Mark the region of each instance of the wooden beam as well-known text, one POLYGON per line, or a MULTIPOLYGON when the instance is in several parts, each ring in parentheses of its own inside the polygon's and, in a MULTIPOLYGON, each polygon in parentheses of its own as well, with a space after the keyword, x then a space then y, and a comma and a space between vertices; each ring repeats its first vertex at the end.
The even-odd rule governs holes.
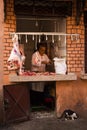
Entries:
POLYGON ((76 25, 79 25, 80 20, 82 13, 83 13, 86 2, 86 0, 76 0, 76 25))

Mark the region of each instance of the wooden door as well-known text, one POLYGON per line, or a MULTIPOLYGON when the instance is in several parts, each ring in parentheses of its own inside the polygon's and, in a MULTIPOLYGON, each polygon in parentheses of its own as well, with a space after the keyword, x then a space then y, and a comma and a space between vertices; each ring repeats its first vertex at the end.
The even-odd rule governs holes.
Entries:
POLYGON ((5 118, 5 122, 14 122, 18 121, 29 120, 30 114, 30 106, 29 91, 28 87, 25 83, 25 85, 21 84, 14 84, 16 85, 12 85, 4 86, 4 106, 5 118))

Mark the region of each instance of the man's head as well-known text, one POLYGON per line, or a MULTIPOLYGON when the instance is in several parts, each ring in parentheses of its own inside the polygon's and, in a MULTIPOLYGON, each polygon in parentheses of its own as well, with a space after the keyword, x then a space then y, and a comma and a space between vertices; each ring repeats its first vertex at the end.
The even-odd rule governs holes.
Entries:
POLYGON ((46 53, 46 43, 39 43, 38 50, 41 56, 42 55, 45 53, 46 53))

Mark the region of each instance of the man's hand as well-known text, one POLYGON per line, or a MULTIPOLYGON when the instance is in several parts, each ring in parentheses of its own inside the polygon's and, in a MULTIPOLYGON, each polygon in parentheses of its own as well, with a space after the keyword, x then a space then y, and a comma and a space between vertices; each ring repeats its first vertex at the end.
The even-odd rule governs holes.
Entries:
POLYGON ((48 62, 47 61, 43 61, 40 63, 44 64, 48 64, 48 62))
POLYGON ((47 64, 48 65, 52 64, 52 63, 51 59, 49 62, 45 61, 40 62, 43 64, 47 64))

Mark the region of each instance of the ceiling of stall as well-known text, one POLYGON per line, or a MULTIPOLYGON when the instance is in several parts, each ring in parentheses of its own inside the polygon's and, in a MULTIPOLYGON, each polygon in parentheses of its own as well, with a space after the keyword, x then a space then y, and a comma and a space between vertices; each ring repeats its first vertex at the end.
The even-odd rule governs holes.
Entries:
POLYGON ((23 0, 14 0, 14 10, 16 15, 22 15, 37 16, 42 16, 49 17, 47 16, 51 17, 66 16, 64 17, 68 16, 71 16, 72 14, 72 1, 68 1, 54 0, 25 0, 27 1, 23 0))
MULTIPOLYGON (((73 0, 14 0, 14 10, 16 15, 23 15, 21 16, 25 15, 24 16, 26 15, 30 17, 52 17, 50 18, 55 17, 63 17, 72 16, 72 13, 73 3, 76 2, 76 24, 79 25, 80 18, 84 10, 86 4, 86 0, 75 0, 77 1, 73 0)), ((6 18, 6 8, 8 0, 4 0, 4 4, 5 20, 6 18)))

